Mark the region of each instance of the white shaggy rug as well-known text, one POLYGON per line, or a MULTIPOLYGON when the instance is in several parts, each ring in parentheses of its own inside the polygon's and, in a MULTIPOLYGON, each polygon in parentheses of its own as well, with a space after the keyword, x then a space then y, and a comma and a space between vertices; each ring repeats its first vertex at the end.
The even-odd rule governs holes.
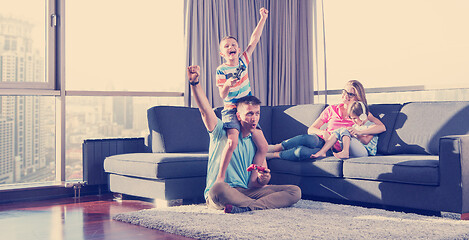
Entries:
POLYGON ((300 200, 294 207, 279 209, 255 211, 239 214, 225 214, 221 211, 209 209, 204 205, 192 205, 164 208, 150 209, 115 215, 113 219, 145 227, 194 238, 201 239, 469 239, 469 221, 458 220, 459 214, 445 214, 441 217, 434 217, 376 209, 304 200, 300 200))

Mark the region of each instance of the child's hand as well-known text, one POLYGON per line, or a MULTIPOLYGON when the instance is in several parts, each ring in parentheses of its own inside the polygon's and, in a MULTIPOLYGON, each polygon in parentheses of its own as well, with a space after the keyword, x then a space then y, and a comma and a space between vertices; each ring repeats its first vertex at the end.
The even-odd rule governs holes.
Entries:
POLYGON ((268 16, 269 11, 266 9, 265 8, 261 8, 259 12, 260 12, 261 18, 267 18, 268 16))
POLYGON ((325 131, 324 131, 322 135, 322 136, 325 141, 329 139, 331 135, 329 132, 325 131))
POLYGON ((357 137, 361 135, 361 132, 358 130, 352 127, 348 127, 347 129, 349 132, 353 137, 357 137))
POLYGON ((238 80, 237 78, 232 77, 230 78, 225 82, 225 86, 232 87, 233 87, 238 80))
POLYGON ((188 77, 190 82, 196 82, 200 74, 200 67, 196 65, 195 65, 187 67, 187 71, 188 77))

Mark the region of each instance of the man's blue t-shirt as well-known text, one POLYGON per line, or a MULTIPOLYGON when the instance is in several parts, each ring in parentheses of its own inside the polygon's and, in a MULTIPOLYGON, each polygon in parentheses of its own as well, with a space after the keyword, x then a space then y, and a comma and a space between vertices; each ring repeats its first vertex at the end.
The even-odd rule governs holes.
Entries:
MULTIPOLYGON (((231 187, 237 187, 248 188, 248 185, 251 173, 246 170, 252 164, 256 151, 256 147, 252 139, 252 134, 244 138, 239 133, 238 145, 234 151, 230 162, 227 168, 225 180, 231 187)), ((226 131, 223 127, 223 123, 219 118, 217 124, 212 132, 209 132, 210 138, 209 154, 207 174, 206 187, 204 194, 205 200, 207 197, 210 189, 216 180, 219 170, 222 153, 227 141, 227 135, 226 131)))

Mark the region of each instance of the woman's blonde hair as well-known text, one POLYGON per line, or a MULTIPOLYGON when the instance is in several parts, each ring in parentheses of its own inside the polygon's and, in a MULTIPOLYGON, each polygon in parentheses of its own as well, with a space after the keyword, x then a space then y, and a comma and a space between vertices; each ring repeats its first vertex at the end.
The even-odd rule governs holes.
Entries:
POLYGON ((365 90, 362 84, 357 80, 351 80, 347 82, 347 85, 350 85, 355 91, 357 96, 357 100, 362 102, 366 105, 368 105, 367 103, 365 90))

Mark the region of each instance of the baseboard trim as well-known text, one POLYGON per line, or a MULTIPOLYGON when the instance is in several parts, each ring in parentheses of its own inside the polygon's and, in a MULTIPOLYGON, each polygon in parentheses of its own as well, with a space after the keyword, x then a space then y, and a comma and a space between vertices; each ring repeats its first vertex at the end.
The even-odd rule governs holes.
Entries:
MULTIPOLYGON (((16 202, 27 201, 36 201, 54 199, 60 198, 73 197, 77 196, 77 194, 73 188, 67 188, 58 184, 53 186, 47 186, 15 189, 3 190, 0 191, 0 204, 16 202)), ((107 185, 93 185, 89 186, 85 186, 80 189, 80 196, 93 195, 99 195, 109 193, 109 189, 107 185)))

